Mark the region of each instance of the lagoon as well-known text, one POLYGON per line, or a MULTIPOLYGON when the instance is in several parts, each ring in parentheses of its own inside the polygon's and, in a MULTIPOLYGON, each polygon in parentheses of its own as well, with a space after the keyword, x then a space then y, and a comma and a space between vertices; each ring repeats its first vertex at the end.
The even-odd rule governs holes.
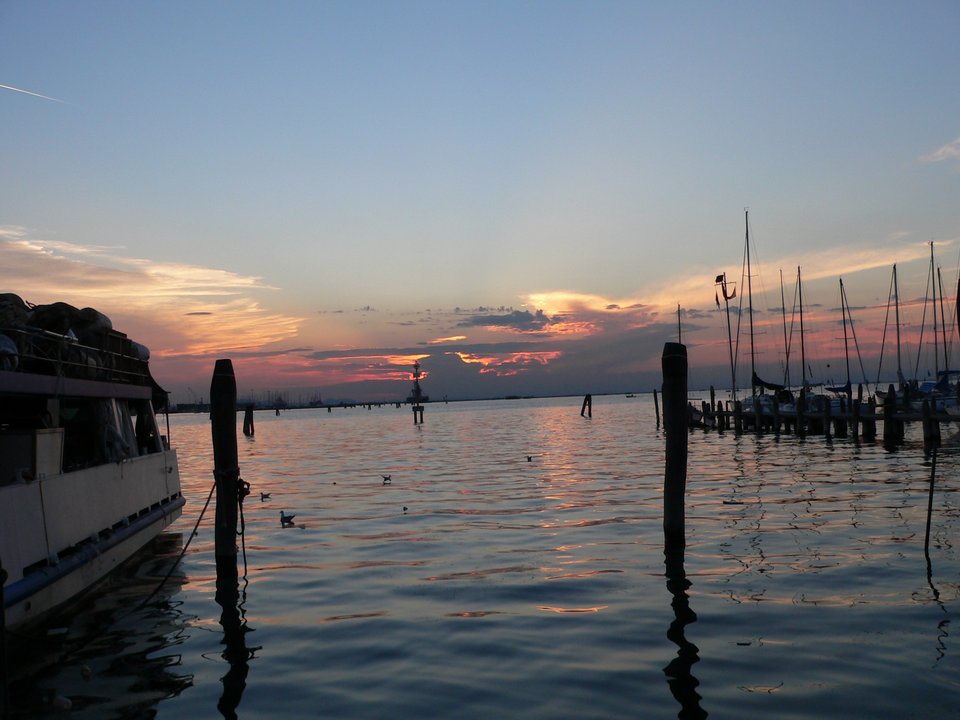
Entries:
POLYGON ((245 653, 226 653, 216 590, 211 507, 172 577, 148 606, 138 608, 186 543, 213 484, 209 421, 205 415, 175 415, 169 420, 188 503, 183 516, 147 555, 78 604, 56 635, 29 652, 30 678, 15 687, 16 717, 62 717, 48 701, 53 694, 72 700, 71 718, 567 718, 922 717, 955 715, 960 696, 960 659, 952 633, 960 601, 958 462, 950 436, 932 464, 917 436, 890 453, 880 443, 693 431, 689 446, 685 582, 665 578, 662 533, 663 433, 655 424, 652 397, 593 396, 593 418, 580 417, 580 397, 428 404, 423 425, 414 425, 409 406, 257 412, 255 438, 238 437, 241 475, 253 488, 244 505, 241 612, 245 653), (924 551, 930 476, 935 478, 929 552, 924 551), (279 511, 297 514, 294 527, 281 527, 279 511))

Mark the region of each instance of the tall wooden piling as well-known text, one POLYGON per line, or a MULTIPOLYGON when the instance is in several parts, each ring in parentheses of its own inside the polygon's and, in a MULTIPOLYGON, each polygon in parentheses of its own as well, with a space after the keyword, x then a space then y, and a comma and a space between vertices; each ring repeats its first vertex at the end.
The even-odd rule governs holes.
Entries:
POLYGON ((248 437, 252 437, 255 433, 254 422, 254 406, 252 403, 246 405, 245 409, 243 425, 243 434, 248 437))
POLYGON ((586 412, 586 416, 592 418, 592 394, 586 394, 583 400, 580 415, 582 418, 586 412))
POLYGON ((883 409, 883 441, 885 446, 891 446, 899 444, 903 441, 904 435, 903 422, 895 417, 895 400, 896 396, 894 387, 891 383, 888 387, 888 391, 883 409))
POLYGON ((210 392, 210 412, 214 458, 214 472, 216 484, 215 539, 215 554, 219 574, 221 565, 233 567, 234 576, 236 572, 238 506, 239 498, 239 476, 236 428, 236 382, 231 359, 221 359, 216 361, 210 392))
POLYGON ((655 407, 656 426, 658 430, 660 426, 660 412, 658 398, 657 390, 655 388, 653 391, 654 409, 655 407))
POLYGON ((929 400, 925 399, 922 405, 922 422, 924 449, 928 452, 932 449, 940 446, 940 433, 939 422, 933 415, 933 411, 929 400))
POLYGON ((864 440, 870 441, 874 441, 876 437, 876 408, 874 399, 870 398, 867 402, 867 413, 862 419, 862 433, 864 440))
POLYGON ((831 402, 829 398, 824 398, 822 413, 823 436, 828 440, 831 438, 831 402))
POLYGON ((799 392, 796 407, 795 434, 799 437, 804 437, 807 431, 806 422, 804 415, 806 408, 806 392, 804 387, 799 392))
POLYGON ((684 505, 687 464, 688 427, 687 422, 687 356, 686 347, 679 343, 667 342, 664 346, 662 358, 662 370, 663 378, 662 389, 664 412, 665 451, 664 514, 663 524, 666 552, 678 552, 682 555, 685 544, 685 512, 684 505))

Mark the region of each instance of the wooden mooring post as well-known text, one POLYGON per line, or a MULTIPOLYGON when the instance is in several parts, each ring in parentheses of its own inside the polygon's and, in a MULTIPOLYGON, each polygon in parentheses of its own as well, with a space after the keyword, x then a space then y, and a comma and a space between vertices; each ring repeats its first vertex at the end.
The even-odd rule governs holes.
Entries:
POLYGON ((904 438, 904 432, 903 421, 895 418, 895 393, 894 386, 890 383, 883 408, 883 441, 885 446, 890 447, 902 443, 904 438))
POLYGON ((252 437, 255 433, 254 422, 254 406, 252 403, 246 405, 245 409, 243 425, 243 434, 248 437, 252 437))
POLYGON ((660 412, 658 398, 657 390, 655 388, 653 391, 653 397, 655 410, 656 424, 658 430, 660 426, 660 412))
POLYGON ((663 380, 662 387, 664 418, 665 445, 664 516, 663 521, 665 548, 668 557, 678 554, 682 560, 685 543, 685 511, 684 506, 687 465, 688 438, 687 397, 687 356, 686 347, 679 343, 668 342, 663 346, 662 367, 663 380))
POLYGON ((415 426, 424 422, 424 407, 418 403, 415 403, 412 408, 415 426))
POLYGON ((239 493, 239 474, 236 429, 236 382, 231 359, 221 359, 216 361, 210 392, 210 412, 214 458, 214 472, 216 485, 215 528, 215 555, 218 573, 232 566, 234 579, 236 575, 237 535, 239 493))
POLYGON ((592 394, 586 394, 583 400, 580 415, 582 418, 586 414, 587 417, 592 418, 592 394))
POLYGON ((925 451, 929 453, 932 449, 939 447, 941 440, 939 422, 934 416, 932 408, 929 400, 925 399, 922 405, 922 413, 923 439, 925 451))

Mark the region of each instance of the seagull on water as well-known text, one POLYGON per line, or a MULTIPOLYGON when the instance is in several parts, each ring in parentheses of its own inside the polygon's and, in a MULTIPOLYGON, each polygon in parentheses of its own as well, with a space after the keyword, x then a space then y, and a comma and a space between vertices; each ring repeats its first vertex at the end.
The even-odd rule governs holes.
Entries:
POLYGON ((386 485, 391 484, 392 480, 392 475, 380 475, 383 479, 383 484, 386 485))
POLYGON ((263 501, 270 498, 271 493, 260 492, 260 497, 262 502, 263 501))
POLYGON ((293 521, 295 517, 295 514, 286 515, 282 509, 280 512, 280 518, 282 526, 289 526, 293 525, 293 521))

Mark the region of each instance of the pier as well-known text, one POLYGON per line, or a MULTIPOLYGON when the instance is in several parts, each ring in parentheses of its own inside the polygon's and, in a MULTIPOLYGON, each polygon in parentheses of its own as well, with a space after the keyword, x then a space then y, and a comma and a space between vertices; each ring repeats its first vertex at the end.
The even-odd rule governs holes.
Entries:
MULTIPOLYGON (((780 434, 793 434, 800 437, 821 435, 827 438, 861 438, 867 441, 875 441, 879 426, 884 444, 895 445, 903 443, 905 424, 916 422, 922 423, 924 446, 930 448, 939 446, 941 437, 940 427, 942 423, 960 422, 960 417, 935 408, 935 403, 925 398, 918 408, 887 403, 879 407, 873 398, 863 399, 862 387, 858 390, 857 397, 835 400, 822 396, 816 396, 807 401, 802 391, 796 403, 781 404, 774 395, 762 394, 743 400, 716 401, 712 387, 710 401, 688 401, 687 409, 688 427, 707 430, 780 434)), ((891 387, 889 398, 893 396, 891 387)))

